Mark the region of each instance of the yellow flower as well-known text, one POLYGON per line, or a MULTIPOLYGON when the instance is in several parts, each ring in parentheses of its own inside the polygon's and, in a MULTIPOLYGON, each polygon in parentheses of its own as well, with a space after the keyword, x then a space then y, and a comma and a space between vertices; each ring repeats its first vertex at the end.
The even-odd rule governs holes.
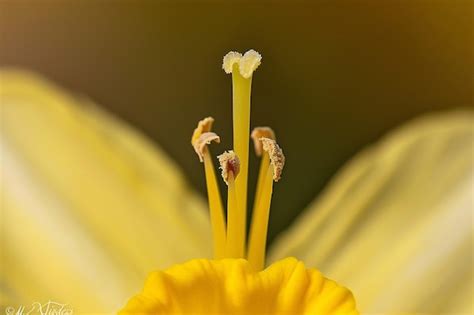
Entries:
MULTIPOLYGON (((35 301, 46 302, 51 299, 71 305, 75 314, 113 312, 124 304, 132 292, 139 292, 146 274, 151 270, 161 269, 196 258, 210 257, 212 240, 204 202, 187 184, 174 162, 158 147, 137 131, 96 107, 90 100, 68 93, 40 77, 27 72, 3 69, 0 73, 0 149, 1 167, 0 174, 1 206, 0 307, 27 305, 35 301)), ((351 160, 334 178, 325 190, 269 249, 268 262, 280 261, 284 257, 295 256, 309 266, 316 266, 327 275, 350 287, 357 299, 358 308, 369 314, 395 313, 472 314, 472 237, 473 171, 472 152, 474 115, 471 109, 429 115, 415 120, 389 134, 351 160)), ((250 266, 248 278, 257 279, 257 275, 250 266)))
POLYGON ((207 146, 213 142, 220 142, 220 137, 212 131, 213 118, 209 117, 200 121, 192 136, 191 142, 205 169, 211 220, 214 242, 214 255, 217 260, 194 260, 182 265, 174 266, 164 272, 157 272, 150 275, 142 292, 130 300, 120 314, 358 314, 352 294, 346 289, 323 277, 319 271, 305 268, 304 264, 293 258, 288 258, 277 262, 263 271, 265 263, 267 229, 273 185, 273 181, 279 181, 285 162, 283 152, 276 142, 274 133, 269 127, 256 127, 252 133, 257 154, 262 156, 248 247, 246 243, 246 210, 250 116, 250 94, 253 71, 261 64, 261 55, 251 49, 243 55, 235 52, 228 53, 223 59, 223 68, 228 73, 232 73, 233 86, 234 151, 225 152, 218 156, 223 179, 228 187, 226 222, 210 151, 207 146))

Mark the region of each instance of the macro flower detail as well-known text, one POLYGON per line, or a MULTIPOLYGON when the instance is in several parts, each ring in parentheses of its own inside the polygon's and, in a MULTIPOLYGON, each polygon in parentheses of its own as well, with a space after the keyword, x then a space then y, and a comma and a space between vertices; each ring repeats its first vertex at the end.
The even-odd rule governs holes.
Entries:
POLYGON ((326 278, 316 269, 307 269, 303 263, 292 257, 282 259, 265 268, 265 257, 267 233, 273 187, 273 183, 280 180, 285 162, 283 151, 277 143, 274 131, 268 127, 256 127, 250 135, 250 93, 253 73, 261 63, 261 55, 252 49, 243 55, 232 51, 223 58, 223 70, 232 75, 233 89, 233 124, 234 148, 218 156, 223 179, 227 186, 227 211, 225 212, 218 186, 212 156, 208 147, 212 142, 220 143, 220 137, 212 131, 213 117, 207 117, 199 122, 191 138, 191 143, 200 161, 204 164, 215 260, 195 259, 168 269, 151 273, 142 292, 131 299, 119 314, 321 314, 358 314, 353 296, 349 290, 326 278), (254 143, 256 155, 261 158, 248 241, 246 227, 249 145, 250 137, 254 143))
MULTIPOLYGON (((200 257, 211 257, 213 244, 207 206, 200 194, 190 187, 179 167, 156 142, 89 99, 81 97, 40 75, 19 69, 0 69, 1 129, 0 138, 3 239, 2 282, 0 304, 10 306, 30 305, 32 301, 47 301, 53 297, 58 301, 69 302, 76 314, 112 313, 121 308, 134 291, 139 293, 150 270, 164 270, 170 266, 200 257), (43 262, 46 256, 49 262, 32 265, 32 261, 43 262), (15 228, 20 221, 22 229, 15 228)), ((470 260, 472 234, 473 170, 472 155, 474 112, 468 109, 425 114, 394 129, 350 159, 299 217, 274 240, 268 252, 267 265, 289 257, 296 257, 307 266, 317 266, 327 276, 347 285, 357 298, 357 307, 367 314, 472 314, 472 282, 459 279, 471 279, 472 270, 470 260)), ((276 139, 274 133, 262 134, 257 126, 252 133, 254 142, 263 153, 262 137, 276 139)), ((222 237, 213 239, 225 242, 226 228, 222 226, 222 237)), ((215 150, 214 144, 205 149, 215 150)))

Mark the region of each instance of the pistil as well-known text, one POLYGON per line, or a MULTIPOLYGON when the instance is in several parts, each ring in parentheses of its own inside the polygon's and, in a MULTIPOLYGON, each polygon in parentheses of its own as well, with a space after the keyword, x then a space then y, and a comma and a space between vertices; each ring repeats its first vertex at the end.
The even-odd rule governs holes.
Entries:
POLYGON ((236 215, 238 218, 239 225, 237 228, 237 240, 238 248, 237 247, 238 257, 244 257, 245 253, 246 233, 247 195, 248 171, 249 139, 250 125, 251 91, 252 77, 253 73, 260 64, 261 60, 261 55, 253 50, 249 50, 243 56, 239 53, 231 52, 226 55, 223 60, 223 68, 226 73, 232 73, 233 91, 233 130, 234 150, 238 157, 239 155, 241 172, 238 179, 235 179, 235 186, 237 199, 239 203, 236 215))

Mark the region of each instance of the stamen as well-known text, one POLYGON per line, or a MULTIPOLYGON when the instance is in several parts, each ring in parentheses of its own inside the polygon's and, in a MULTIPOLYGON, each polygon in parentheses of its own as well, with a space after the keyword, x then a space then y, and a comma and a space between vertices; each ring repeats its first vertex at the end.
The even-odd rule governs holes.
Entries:
POLYGON ((228 187, 227 216, 227 230, 226 255, 227 258, 238 258, 243 257, 245 240, 242 241, 240 232, 245 222, 242 222, 238 212, 238 201, 235 186, 235 180, 239 172, 240 166, 239 158, 235 155, 234 151, 224 152, 224 153, 218 157, 222 171, 222 176, 228 187))
MULTIPOLYGON (((254 209, 250 236, 249 239, 248 260, 254 270, 258 271, 264 269, 265 259, 266 243, 268 226, 268 222, 271 203, 271 199, 273 188, 273 181, 278 181, 280 178, 283 166, 284 166, 285 158, 281 149, 274 140, 262 137, 260 140, 263 144, 264 156, 269 156, 270 164, 265 173, 262 183, 261 191, 258 197, 257 204, 254 209)), ((261 172, 259 176, 263 176, 261 172)))
POLYGON ((219 142, 219 137, 214 133, 210 132, 214 120, 210 117, 200 121, 192 136, 192 143, 194 148, 200 159, 200 161, 204 163, 206 182, 210 212, 210 217, 213 235, 214 255, 217 259, 225 257, 226 229, 222 202, 216 178, 213 162, 207 146, 210 142, 214 141, 219 142))
POLYGON ((258 205, 254 211, 252 220, 251 231, 249 240, 248 259, 249 263, 255 271, 259 271, 264 268, 265 260, 266 243, 268 226, 269 214, 272 193, 273 189, 272 166, 270 165, 268 170, 265 175, 263 187, 258 205))
POLYGON ((226 231, 226 227, 224 215, 224 211, 220 193, 216 179, 216 175, 214 169, 214 165, 211 157, 209 153, 204 155, 205 174, 208 197, 208 201, 210 209, 210 219, 212 228, 214 249, 214 255, 216 259, 225 258, 226 231))
POLYGON ((263 150, 263 143, 259 140, 263 137, 275 140, 276 138, 274 131, 269 127, 255 127, 251 133, 251 137, 254 143, 255 150, 256 156, 262 156, 259 172, 253 208, 252 214, 253 214, 252 222, 254 221, 257 213, 257 209, 264 184, 265 177, 270 164, 269 154, 263 150))
MULTIPOLYGON (((263 145, 260 139, 264 137, 270 139, 275 140, 276 138, 274 131, 269 127, 255 127, 251 133, 251 137, 254 143, 255 152, 257 156, 262 156, 263 149, 263 145)), ((262 187, 266 172, 268 168, 270 161, 267 153, 263 155, 260 165, 260 168, 258 178, 256 193, 254 203, 254 211, 257 206, 262 187)), ((255 213, 255 211, 252 212, 255 213)))
MULTIPOLYGON (((239 201, 237 214, 239 222, 244 222, 240 227, 238 239, 242 241, 242 244, 238 246, 245 249, 246 229, 247 188, 248 170, 249 138, 248 138, 250 127, 250 102, 252 75, 261 62, 261 55, 254 50, 250 50, 242 56, 239 53, 231 52, 226 55, 223 60, 223 67, 226 73, 232 73, 233 91, 233 124, 234 150, 240 159, 240 174, 239 178, 235 180, 237 199, 239 201)), ((244 256, 244 249, 240 257, 244 256)))

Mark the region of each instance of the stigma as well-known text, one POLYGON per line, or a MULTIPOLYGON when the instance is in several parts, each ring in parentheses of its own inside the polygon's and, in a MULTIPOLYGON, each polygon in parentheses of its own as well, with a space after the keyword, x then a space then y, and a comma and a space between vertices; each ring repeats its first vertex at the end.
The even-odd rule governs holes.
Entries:
POLYGON ((273 183, 280 180, 285 161, 283 151, 277 143, 274 131, 268 127, 256 127, 250 134, 251 88, 253 74, 261 64, 262 56, 254 50, 250 50, 243 54, 236 52, 230 52, 224 56, 222 68, 228 74, 232 74, 233 92, 233 149, 225 152, 218 156, 222 178, 227 186, 227 203, 224 209, 215 173, 214 162, 208 147, 212 143, 220 143, 220 137, 211 130, 215 119, 210 117, 205 118, 199 122, 192 136, 191 142, 199 159, 204 165, 214 247, 214 255, 216 259, 227 258, 242 258, 247 259, 252 269, 256 271, 262 270, 265 266, 266 239, 273 187, 273 183), (251 227, 249 236, 246 230, 249 146, 250 139, 253 140, 256 155, 261 158, 252 214, 251 227))

